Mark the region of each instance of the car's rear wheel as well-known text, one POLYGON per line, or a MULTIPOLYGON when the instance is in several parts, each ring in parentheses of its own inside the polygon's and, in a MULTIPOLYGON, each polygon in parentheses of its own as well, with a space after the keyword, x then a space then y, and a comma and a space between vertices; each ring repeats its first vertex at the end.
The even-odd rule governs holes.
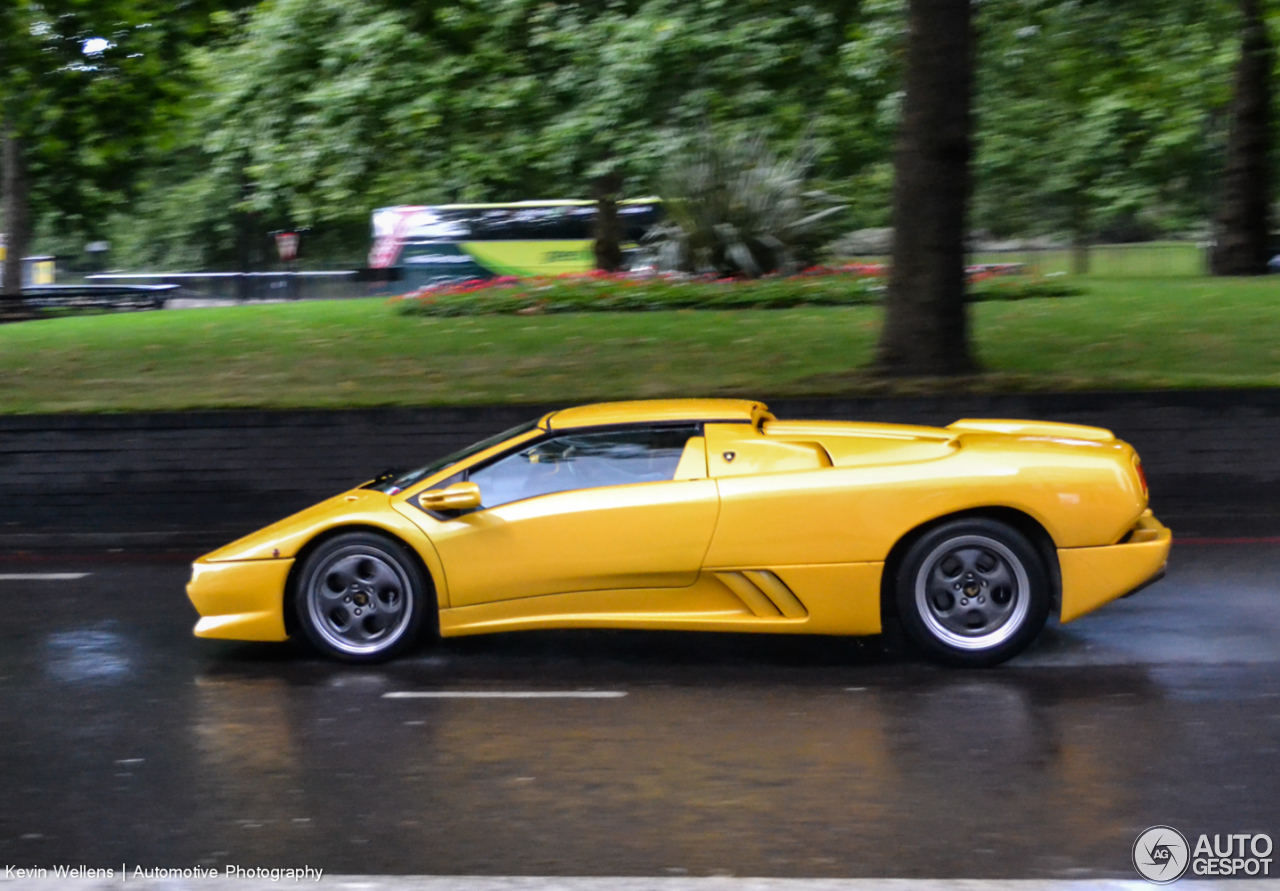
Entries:
POLYGON ((1025 649, 1045 625, 1052 598, 1049 576, 1034 546, 1021 532, 995 520, 976 518, 946 522, 923 535, 908 548, 896 578, 895 602, 905 632, 915 645, 932 658, 954 665, 974 667, 992 666, 1008 659, 1025 649))
POLYGON ((422 570, 404 545, 376 533, 352 532, 336 536, 320 544, 306 559, 298 577, 298 586, 295 601, 299 623, 309 641, 325 654, 354 664, 384 661, 404 652, 418 637, 430 607, 426 595, 428 588, 422 570))

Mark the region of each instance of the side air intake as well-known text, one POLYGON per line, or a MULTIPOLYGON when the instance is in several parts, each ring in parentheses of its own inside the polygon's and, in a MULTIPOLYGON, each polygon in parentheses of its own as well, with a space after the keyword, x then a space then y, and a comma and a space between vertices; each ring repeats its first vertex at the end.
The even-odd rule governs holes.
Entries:
POLYGON ((790 619, 804 618, 808 616, 807 610, 786 585, 773 572, 757 570, 715 572, 716 577, 740 598, 754 615, 763 618, 773 618, 784 617, 790 619))

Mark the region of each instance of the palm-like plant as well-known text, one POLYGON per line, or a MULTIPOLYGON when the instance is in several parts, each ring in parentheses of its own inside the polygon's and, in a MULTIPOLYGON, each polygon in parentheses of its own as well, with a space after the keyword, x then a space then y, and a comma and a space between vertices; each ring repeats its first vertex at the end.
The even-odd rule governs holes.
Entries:
POLYGON ((779 157, 761 136, 738 136, 722 139, 705 130, 684 149, 675 153, 657 183, 667 219, 646 235, 656 267, 687 272, 757 277, 773 272, 793 272, 815 263, 821 246, 831 238, 837 218, 846 208, 829 194, 807 188, 816 155, 811 145, 804 145, 789 157, 779 157))

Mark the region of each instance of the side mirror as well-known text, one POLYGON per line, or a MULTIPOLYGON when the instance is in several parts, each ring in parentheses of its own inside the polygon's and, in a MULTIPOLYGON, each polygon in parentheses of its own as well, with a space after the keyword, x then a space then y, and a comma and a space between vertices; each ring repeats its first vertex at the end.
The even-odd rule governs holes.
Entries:
POLYGON ((448 511, 468 510, 482 506, 481 492, 478 484, 471 482, 460 482, 441 490, 434 490, 423 492, 418 499, 420 506, 425 510, 448 511))

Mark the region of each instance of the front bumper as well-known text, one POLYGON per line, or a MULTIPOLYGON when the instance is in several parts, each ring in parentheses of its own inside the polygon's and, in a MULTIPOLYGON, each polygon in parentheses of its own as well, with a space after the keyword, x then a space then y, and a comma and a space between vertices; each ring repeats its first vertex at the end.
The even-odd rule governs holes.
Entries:
POLYGON ((1059 549, 1058 554, 1062 580, 1062 605, 1060 619, 1065 623, 1084 615, 1113 600, 1135 592, 1163 576, 1172 541, 1172 533, 1147 510, 1121 543, 1102 547, 1059 549))
POLYGON ((259 641, 281 641, 289 639, 284 622, 283 601, 286 582, 294 561, 290 559, 269 559, 210 563, 199 561, 193 564, 192 578, 187 587, 187 594, 201 617, 193 630, 196 637, 259 641))

